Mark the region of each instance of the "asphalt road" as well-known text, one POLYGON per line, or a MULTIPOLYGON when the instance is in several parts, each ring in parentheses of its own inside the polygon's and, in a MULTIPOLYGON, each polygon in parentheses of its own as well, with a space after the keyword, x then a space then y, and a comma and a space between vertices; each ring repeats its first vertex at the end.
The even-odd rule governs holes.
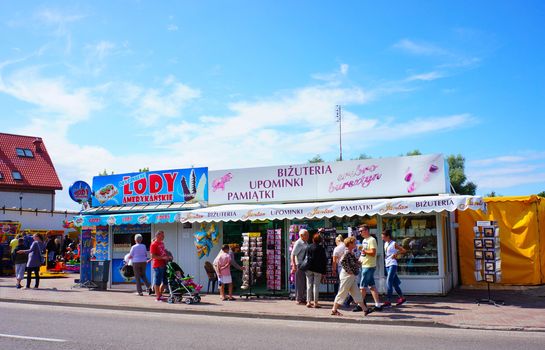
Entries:
POLYGON ((141 349, 151 350, 160 349, 297 349, 328 350, 351 349, 489 349, 545 349, 545 333, 489 331, 415 327, 307 322, 167 314, 148 312, 134 312, 116 311, 6 303, 0 302, 0 350, 19 349, 29 350, 62 349, 128 349, 132 350, 141 349))

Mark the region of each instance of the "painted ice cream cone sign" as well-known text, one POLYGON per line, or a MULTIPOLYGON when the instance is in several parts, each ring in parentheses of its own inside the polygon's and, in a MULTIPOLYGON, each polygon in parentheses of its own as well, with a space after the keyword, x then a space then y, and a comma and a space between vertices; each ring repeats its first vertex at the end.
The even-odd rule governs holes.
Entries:
POLYGON ((92 201, 92 206, 113 205, 142 204, 158 203, 181 203, 206 202, 208 199, 208 172, 207 168, 192 168, 188 169, 180 169, 121 174, 93 177, 93 184, 94 194, 92 201))

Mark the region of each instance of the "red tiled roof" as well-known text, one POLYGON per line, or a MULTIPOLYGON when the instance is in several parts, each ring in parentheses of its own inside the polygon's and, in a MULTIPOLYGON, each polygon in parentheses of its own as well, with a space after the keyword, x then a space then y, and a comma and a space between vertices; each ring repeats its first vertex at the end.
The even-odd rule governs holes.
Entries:
POLYGON ((0 179, 0 188, 27 189, 62 190, 62 185, 59 180, 53 164, 46 149, 42 139, 38 137, 16 135, 0 133, 0 172, 2 176, 0 179), (16 148, 27 149, 31 150, 33 154, 33 158, 17 156, 16 148), (14 171, 19 171, 23 180, 14 180, 12 173, 14 171))

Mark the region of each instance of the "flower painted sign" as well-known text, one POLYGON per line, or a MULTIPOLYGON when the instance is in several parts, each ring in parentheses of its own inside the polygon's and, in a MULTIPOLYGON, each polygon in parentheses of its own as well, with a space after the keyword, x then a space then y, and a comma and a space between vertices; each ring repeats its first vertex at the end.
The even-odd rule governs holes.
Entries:
MULTIPOLYGON (((180 203, 190 203, 208 200, 208 184, 207 180, 208 172, 208 168, 192 168, 190 169, 185 169, 154 171, 139 173, 133 173, 105 176, 97 176, 93 178, 93 189, 92 206, 105 206, 134 204, 167 203, 175 202, 180 203)), ((147 221, 145 217, 141 221, 147 221)))
POLYGON ((444 157, 440 154, 416 156, 359 160, 338 162, 307 164, 213 171, 209 172, 211 181, 209 204, 260 203, 289 202, 294 201, 315 201, 362 198, 395 197, 449 193, 448 171, 444 157))

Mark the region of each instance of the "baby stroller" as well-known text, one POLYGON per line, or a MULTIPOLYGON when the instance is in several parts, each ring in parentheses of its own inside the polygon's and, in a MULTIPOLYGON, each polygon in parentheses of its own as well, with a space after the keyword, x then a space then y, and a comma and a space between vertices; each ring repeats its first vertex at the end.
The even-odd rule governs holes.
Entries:
POLYGON ((201 300, 199 293, 203 286, 194 283, 192 277, 190 276, 185 277, 183 270, 181 269, 179 265, 173 262, 169 262, 167 265, 167 277, 168 287, 170 295, 168 299, 168 303, 183 302, 187 304, 199 303, 201 300))

